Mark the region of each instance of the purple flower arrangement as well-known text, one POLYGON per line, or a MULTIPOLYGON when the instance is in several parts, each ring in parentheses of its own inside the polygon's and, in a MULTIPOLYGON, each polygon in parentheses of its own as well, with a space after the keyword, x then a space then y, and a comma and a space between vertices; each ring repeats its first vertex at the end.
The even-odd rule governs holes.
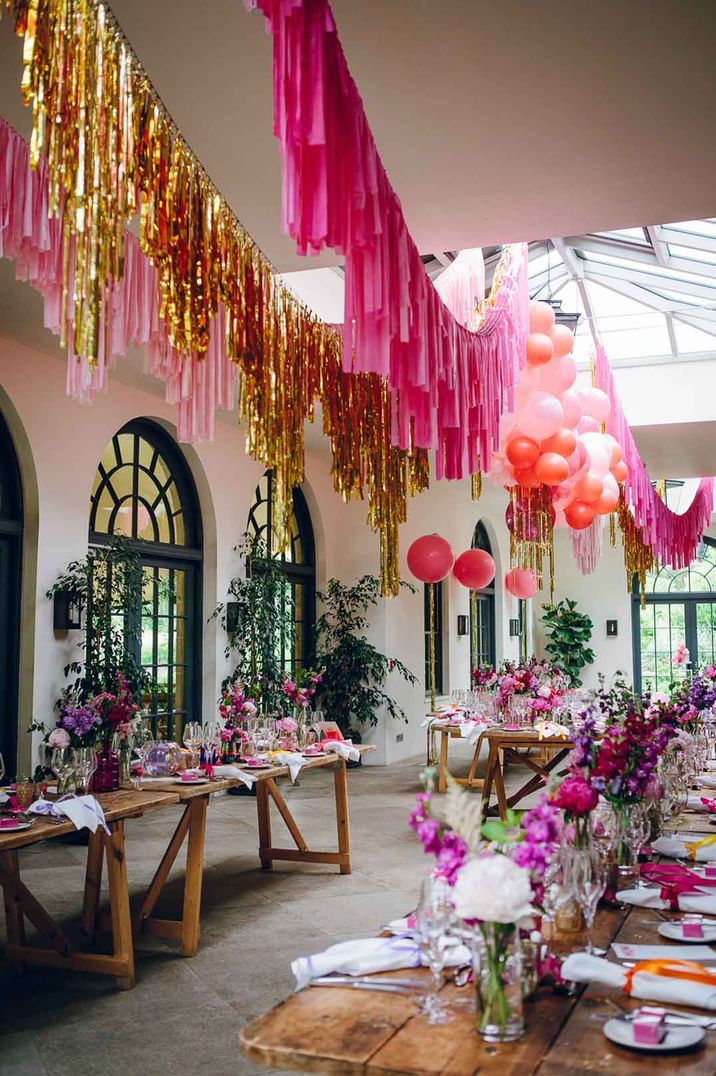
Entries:
POLYGON ((416 799, 416 805, 410 815, 409 820, 410 828, 415 832, 422 844, 424 852, 435 857, 436 863, 436 872, 444 878, 450 886, 454 885, 458 872, 468 859, 468 849, 464 840, 450 828, 431 815, 432 792, 419 793, 416 799))

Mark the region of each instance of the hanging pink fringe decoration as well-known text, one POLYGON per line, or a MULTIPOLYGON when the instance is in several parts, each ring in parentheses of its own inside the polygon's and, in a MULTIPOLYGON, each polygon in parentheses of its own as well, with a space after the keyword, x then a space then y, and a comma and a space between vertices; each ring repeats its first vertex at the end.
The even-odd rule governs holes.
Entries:
MULTIPOLYGON (((145 371, 166 380, 166 400, 177 407, 177 428, 179 441, 197 441, 214 438, 216 409, 234 410, 236 369, 224 353, 222 311, 212 325, 209 349, 204 357, 179 355, 169 344, 165 325, 159 315, 157 274, 149 259, 141 252, 137 238, 127 231, 125 269, 122 281, 112 283, 108 321, 101 325, 99 357, 93 367, 85 356, 76 356, 68 346, 67 393, 80 401, 90 401, 96 393, 108 389, 108 376, 118 356, 124 356, 130 347, 145 348, 145 371)), ((44 296, 44 326, 60 336, 62 295, 62 214, 48 220, 46 161, 42 160, 35 172, 29 166, 29 144, 0 118, 0 256, 16 260, 16 279, 27 281, 44 296)))
POLYGON ((579 570, 582 575, 592 574, 595 570, 603 548, 603 538, 604 516, 597 516, 590 526, 582 530, 571 529, 572 549, 579 570))
POLYGON ((519 260, 505 281, 505 302, 490 308, 478 332, 471 332, 451 314, 428 277, 378 153, 359 94, 348 68, 328 0, 248 0, 247 7, 261 11, 273 36, 274 131, 280 143, 283 163, 282 221, 301 254, 315 254, 327 246, 345 256, 344 368, 381 374, 400 398, 399 423, 392 436, 400 447, 417 446, 435 449, 436 477, 465 478, 477 470, 478 456, 485 462, 497 446, 500 413, 510 406, 511 372, 522 364, 528 301, 525 249, 519 247, 519 260))
POLYGON ((613 435, 621 445, 628 472, 624 485, 626 498, 631 505, 635 521, 642 532, 643 541, 648 544, 659 562, 675 569, 685 567, 695 558, 697 546, 710 522, 713 508, 714 478, 702 478, 693 501, 686 512, 678 515, 669 509, 655 490, 640 456, 617 394, 609 362, 603 348, 599 346, 596 353, 595 384, 608 395, 611 406, 610 416, 606 425, 607 432, 613 435))

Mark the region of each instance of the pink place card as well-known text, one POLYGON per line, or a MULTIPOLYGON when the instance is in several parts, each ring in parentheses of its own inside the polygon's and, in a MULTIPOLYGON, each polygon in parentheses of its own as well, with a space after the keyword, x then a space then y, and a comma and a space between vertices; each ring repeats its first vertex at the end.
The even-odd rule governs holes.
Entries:
POLYGON ((646 1015, 641 1011, 638 1016, 633 1021, 632 1026, 634 1042, 647 1045, 656 1045, 662 1041, 666 1032, 663 1017, 646 1015))

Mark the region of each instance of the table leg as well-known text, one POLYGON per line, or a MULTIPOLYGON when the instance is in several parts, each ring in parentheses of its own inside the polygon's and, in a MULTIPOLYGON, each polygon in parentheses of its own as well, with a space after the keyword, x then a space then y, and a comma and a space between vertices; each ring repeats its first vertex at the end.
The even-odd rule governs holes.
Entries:
POLYGON ((269 851, 271 847, 271 831, 270 804, 268 782, 260 780, 256 784, 257 796, 257 807, 259 838, 259 854, 262 870, 272 870, 272 861, 269 851))
POLYGON ((504 759, 501 763, 498 756, 494 777, 495 789, 500 817, 503 821, 506 817, 508 808, 504 779, 504 759))
MULTIPOLYGON (((6 934, 8 943, 22 947, 25 943, 24 917, 16 894, 8 889, 4 889, 4 903, 6 926, 6 934)), ((20 880, 19 862, 16 850, 10 850, 0 854, 0 860, 8 872, 19 884, 20 880)), ((22 970, 22 965, 17 965, 18 970, 22 970)))
POLYGON ((351 874, 350 849, 350 830, 348 796, 347 775, 347 769, 345 760, 341 758, 334 772, 334 783, 338 846, 339 852, 347 856, 347 862, 341 862, 339 868, 341 875, 351 874))
POLYGON ((449 730, 445 729, 440 729, 441 736, 439 768, 438 773, 438 793, 445 793, 447 785, 448 752, 449 740, 449 730))
POLYGON ((134 985, 135 978, 134 957, 128 883, 124 826, 123 820, 110 824, 111 836, 104 836, 104 844, 106 851, 108 882, 114 951, 114 957, 126 963, 126 974, 115 977, 119 989, 131 989, 134 985))
POLYGON ((83 906, 81 924, 83 933, 90 938, 94 937, 96 926, 101 889, 104 849, 104 835, 102 830, 98 829, 95 833, 90 834, 87 861, 83 906))
POLYGON ((496 745, 493 741, 489 741, 489 747, 487 764, 483 787, 482 802, 482 813, 483 819, 487 818, 489 812, 490 800, 495 771, 498 760, 498 753, 496 745))
POLYGON ((476 743, 475 750, 469 771, 467 781, 467 786, 472 787, 475 782, 476 773, 484 737, 484 733, 481 733, 476 743))
POLYGON ((208 797, 201 796, 190 801, 189 808, 190 815, 183 906, 183 928, 181 946, 181 955, 189 957, 194 956, 198 948, 200 933, 200 916, 203 873, 203 863, 208 797))

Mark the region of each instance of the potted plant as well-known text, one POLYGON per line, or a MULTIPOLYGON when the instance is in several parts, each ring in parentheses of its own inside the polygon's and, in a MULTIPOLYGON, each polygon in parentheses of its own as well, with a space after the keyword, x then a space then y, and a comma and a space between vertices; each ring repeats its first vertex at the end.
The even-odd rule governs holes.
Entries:
POLYGON ((543 604, 544 613, 542 619, 548 641, 545 647, 553 662, 567 677, 571 687, 581 686, 581 673, 584 667, 594 662, 594 653, 588 645, 592 635, 593 623, 590 617, 577 610, 575 600, 565 599, 555 604, 543 604))

